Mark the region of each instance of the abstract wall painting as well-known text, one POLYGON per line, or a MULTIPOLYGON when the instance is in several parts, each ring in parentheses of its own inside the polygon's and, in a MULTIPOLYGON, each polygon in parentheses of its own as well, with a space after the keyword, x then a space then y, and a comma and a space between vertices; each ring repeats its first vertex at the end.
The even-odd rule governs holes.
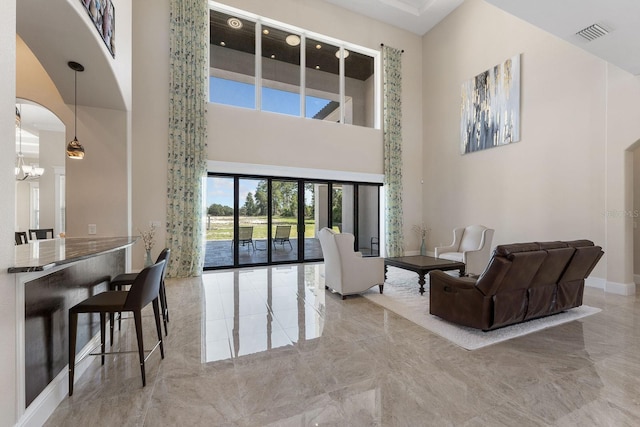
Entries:
POLYGON ((80 0, 86 9, 90 17, 97 29, 100 35, 112 56, 115 58, 115 13, 114 6, 111 0, 80 0))
POLYGON ((461 154, 465 154, 520 141, 520 55, 516 55, 463 83, 461 94, 462 98, 460 131, 461 135, 461 154))

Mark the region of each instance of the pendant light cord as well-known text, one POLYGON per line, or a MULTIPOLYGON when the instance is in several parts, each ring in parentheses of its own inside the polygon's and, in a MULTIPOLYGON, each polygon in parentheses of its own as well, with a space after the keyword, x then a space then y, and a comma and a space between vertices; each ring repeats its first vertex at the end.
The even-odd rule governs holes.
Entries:
POLYGON ((74 70, 74 140, 77 140, 77 70, 74 70))

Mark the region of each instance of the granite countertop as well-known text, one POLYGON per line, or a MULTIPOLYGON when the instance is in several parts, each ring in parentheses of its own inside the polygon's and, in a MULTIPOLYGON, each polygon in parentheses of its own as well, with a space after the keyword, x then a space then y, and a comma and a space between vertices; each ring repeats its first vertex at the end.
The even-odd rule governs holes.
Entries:
POLYGON ((60 238, 45 240, 33 240, 27 244, 15 246, 14 266, 8 269, 8 273, 17 273, 39 271, 44 271, 53 267, 93 257, 102 254, 121 249, 133 244, 139 239, 138 235, 131 237, 98 237, 60 238))

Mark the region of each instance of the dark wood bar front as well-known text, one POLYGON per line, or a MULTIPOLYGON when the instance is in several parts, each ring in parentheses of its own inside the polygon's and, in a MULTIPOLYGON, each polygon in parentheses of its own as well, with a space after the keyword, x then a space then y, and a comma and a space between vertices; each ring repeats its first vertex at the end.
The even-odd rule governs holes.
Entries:
MULTIPOLYGON (((16 274, 17 303, 20 310, 24 309, 24 323, 18 326, 24 338, 17 360, 18 373, 23 379, 18 386, 20 399, 24 399, 23 410, 36 412, 49 406, 40 402, 51 398, 67 387, 61 376, 65 378, 68 361, 68 309, 92 295, 106 290, 109 280, 126 270, 126 249, 137 241, 137 237, 117 238, 73 238, 33 241, 26 245, 16 246, 15 265, 8 270, 16 274)), ((77 352, 83 350, 99 332, 99 315, 91 317, 84 315, 78 325, 77 352)))

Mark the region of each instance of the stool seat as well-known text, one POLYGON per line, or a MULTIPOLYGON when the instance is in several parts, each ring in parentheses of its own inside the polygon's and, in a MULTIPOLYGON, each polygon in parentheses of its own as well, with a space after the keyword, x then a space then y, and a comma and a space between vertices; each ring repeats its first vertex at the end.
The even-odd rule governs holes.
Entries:
POLYGON ((136 277, 137 277, 138 273, 124 273, 118 275, 113 279, 111 280, 110 285, 114 287, 119 286, 128 286, 132 284, 136 277))
POLYGON ((106 291, 88 298, 78 304, 70 309, 77 312, 88 313, 102 312, 106 310, 114 310, 114 311, 123 307, 129 292, 127 291, 106 291))

